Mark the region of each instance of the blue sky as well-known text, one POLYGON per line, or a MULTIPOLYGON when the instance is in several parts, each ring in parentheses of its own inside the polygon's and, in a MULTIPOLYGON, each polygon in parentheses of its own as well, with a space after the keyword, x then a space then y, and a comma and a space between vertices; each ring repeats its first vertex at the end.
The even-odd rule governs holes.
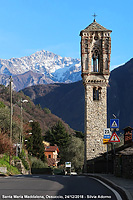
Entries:
POLYGON ((111 36, 112 40, 111 67, 111 69, 118 65, 125 63, 133 57, 132 51, 133 41, 133 14, 132 10, 133 6, 133 1, 131 0, 124 1, 116 0, 109 1, 101 0, 102 1, 96 0, 82 0, 84 1, 78 0, 0 0, 0 58, 5 59, 9 59, 13 57, 17 58, 30 55, 35 52, 43 49, 52 52, 61 56, 66 57, 80 58, 80 38, 79 34, 82 29, 86 28, 89 24, 93 22, 93 16, 94 12, 97 14, 96 21, 103 26, 108 29, 112 30, 111 36))

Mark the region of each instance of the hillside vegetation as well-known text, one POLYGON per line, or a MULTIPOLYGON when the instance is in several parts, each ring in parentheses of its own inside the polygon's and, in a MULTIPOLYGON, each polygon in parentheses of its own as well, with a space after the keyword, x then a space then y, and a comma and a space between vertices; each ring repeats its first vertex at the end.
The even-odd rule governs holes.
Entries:
MULTIPOLYGON (((17 93, 18 92, 13 91, 13 123, 17 123, 18 124, 18 128, 20 128, 20 122, 21 118, 20 113, 21 113, 20 109, 21 105, 21 99, 27 99, 28 101, 28 103, 23 103, 23 117, 24 127, 23 129, 25 130, 29 123, 29 120, 38 121, 41 127, 42 131, 42 135, 44 135, 46 131, 47 131, 59 121, 61 121, 67 130, 69 134, 73 133, 74 132, 67 124, 62 121, 62 119, 52 114, 50 110, 46 108, 42 109, 40 105, 36 105, 32 102, 28 96, 24 95, 24 94, 22 91, 17 93)), ((2 85, 0 85, 0 104, 1 110, 4 104, 6 107, 3 112, 5 112, 4 115, 8 115, 8 117, 5 117, 6 122, 5 123, 6 125, 7 123, 9 127, 10 121, 9 117, 10 113, 10 109, 9 111, 10 105, 10 96, 9 87, 6 87, 2 85)), ((3 114, 0 115, 3 116, 3 114)), ((15 132, 17 132, 16 130, 15 132)))
MULTIPOLYGON (((43 140, 50 142, 51 146, 57 144, 60 150, 60 164, 64 164, 68 159, 72 162, 75 170, 80 171, 82 170, 83 162, 83 155, 84 147, 83 138, 83 134, 72 129, 64 122, 59 118, 51 113, 51 111, 47 108, 42 109, 40 105, 36 105, 31 101, 29 97, 22 92, 17 93, 13 90, 13 120, 12 133, 13 131, 12 144, 10 138, 10 97, 9 88, 2 85, 0 85, 0 154, 10 157, 9 161, 4 162, 4 165, 2 159, 0 159, 0 166, 5 166, 11 169, 12 167, 13 156, 16 154, 16 149, 15 145, 20 142, 20 134, 22 130, 21 127, 21 121, 23 118, 23 141, 22 152, 19 148, 18 155, 18 161, 20 159, 26 170, 30 170, 29 163, 30 158, 31 167, 36 166, 41 167, 47 166, 47 162, 46 158, 44 154, 45 148, 43 144, 43 140), (28 100, 28 102, 24 102, 21 104, 22 100, 28 100), (22 109, 23 117, 22 119, 21 111, 21 107, 22 109), (29 135, 30 131, 33 134, 29 135)), ((12 174, 17 173, 17 171, 11 172, 12 174)), ((23 172, 20 170, 21 174, 23 172)))

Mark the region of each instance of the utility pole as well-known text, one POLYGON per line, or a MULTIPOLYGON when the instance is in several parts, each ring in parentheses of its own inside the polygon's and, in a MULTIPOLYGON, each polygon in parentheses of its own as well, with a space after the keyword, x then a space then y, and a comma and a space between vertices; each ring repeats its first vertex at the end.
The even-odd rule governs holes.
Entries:
POLYGON ((23 127, 23 121, 22 108, 23 110, 22 104, 23 102, 21 97, 21 112, 20 110, 21 114, 20 112, 21 118, 21 123, 20 130, 21 128, 20 133, 20 154, 22 151, 22 141, 23 127))
POLYGON ((22 100, 22 97, 21 99, 21 114, 20 112, 21 116, 21 121, 20 130, 21 128, 20 133, 20 154, 22 152, 23 138, 23 103, 27 102, 26 103, 29 101, 25 99, 26 100, 22 100))
MULTIPOLYGON (((12 146, 12 84, 13 80, 11 75, 10 78, 10 142, 12 146)), ((10 154, 9 161, 11 165, 11 155, 12 147, 11 145, 10 154)))
POLYGON ((12 76, 10 76, 10 141, 12 144, 12 83, 13 81, 12 76))

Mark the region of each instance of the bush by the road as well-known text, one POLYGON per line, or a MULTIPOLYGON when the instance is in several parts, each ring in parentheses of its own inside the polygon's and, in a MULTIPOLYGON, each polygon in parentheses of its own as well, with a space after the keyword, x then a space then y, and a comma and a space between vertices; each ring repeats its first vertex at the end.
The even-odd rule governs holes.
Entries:
POLYGON ((47 168, 48 167, 47 163, 42 161, 41 159, 37 159, 36 157, 30 157, 31 164, 31 168, 47 168))

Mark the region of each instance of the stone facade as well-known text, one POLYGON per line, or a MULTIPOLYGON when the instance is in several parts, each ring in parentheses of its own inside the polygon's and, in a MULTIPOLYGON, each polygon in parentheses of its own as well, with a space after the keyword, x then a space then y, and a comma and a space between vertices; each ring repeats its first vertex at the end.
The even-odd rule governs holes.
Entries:
POLYGON ((81 40, 81 54, 82 76, 83 82, 85 89, 85 164, 86 166, 86 161, 94 158, 98 156, 106 151, 106 145, 103 145, 103 131, 107 126, 107 90, 108 80, 110 72, 110 64, 111 44, 111 40, 110 35, 111 31, 105 28, 99 24, 95 21, 86 28, 80 32, 81 40))

